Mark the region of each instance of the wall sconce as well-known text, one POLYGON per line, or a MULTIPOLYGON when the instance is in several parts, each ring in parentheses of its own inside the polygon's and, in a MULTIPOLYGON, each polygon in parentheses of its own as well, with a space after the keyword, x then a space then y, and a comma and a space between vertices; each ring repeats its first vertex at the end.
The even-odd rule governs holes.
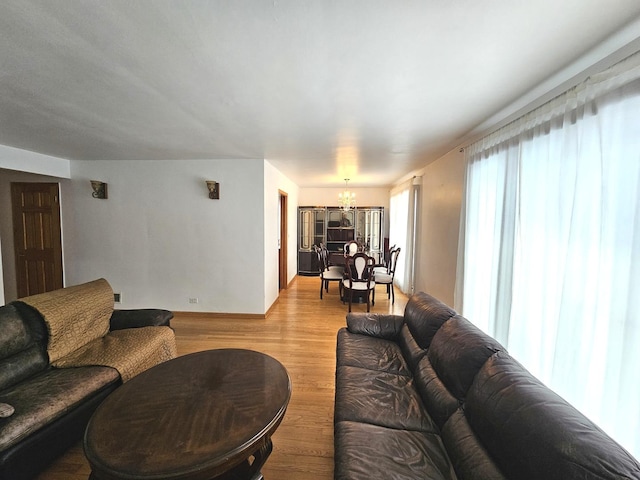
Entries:
POLYGON ((209 191, 209 198, 212 199, 219 199, 220 197, 219 183, 214 181, 206 181, 207 187, 209 191))
POLYGON ((92 196, 99 199, 108 199, 107 187, 107 183, 100 181, 90 180, 91 186, 93 191, 92 196))

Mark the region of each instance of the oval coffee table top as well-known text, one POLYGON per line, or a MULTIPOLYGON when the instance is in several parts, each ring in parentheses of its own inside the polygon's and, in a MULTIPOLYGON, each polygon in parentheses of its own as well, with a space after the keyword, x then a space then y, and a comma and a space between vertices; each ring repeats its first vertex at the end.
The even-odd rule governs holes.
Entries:
POLYGON ((159 365, 138 375, 109 395, 92 416, 85 433, 84 448, 95 478, 162 479, 189 479, 212 478, 243 462, 265 443, 283 419, 291 394, 291 384, 287 371, 278 361, 267 355, 250 350, 222 349, 205 351, 182 356, 159 365))

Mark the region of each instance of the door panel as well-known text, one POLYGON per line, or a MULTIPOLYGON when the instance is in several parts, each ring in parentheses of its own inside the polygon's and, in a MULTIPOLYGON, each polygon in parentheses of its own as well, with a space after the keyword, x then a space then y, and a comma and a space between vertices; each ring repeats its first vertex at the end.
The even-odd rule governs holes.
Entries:
POLYGON ((59 188, 57 183, 11 183, 12 201, 17 290, 18 298, 62 288, 63 283, 59 197, 59 188))

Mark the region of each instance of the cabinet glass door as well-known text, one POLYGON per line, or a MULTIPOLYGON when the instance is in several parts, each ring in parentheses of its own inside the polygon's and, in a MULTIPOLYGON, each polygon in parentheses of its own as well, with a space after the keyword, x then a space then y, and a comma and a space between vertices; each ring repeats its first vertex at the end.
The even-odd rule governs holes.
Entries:
POLYGON ((357 240, 364 246, 366 251, 378 252, 381 248, 381 223, 382 213, 380 209, 364 209, 357 212, 357 225, 356 223, 357 240))
POLYGON ((305 208, 299 210, 299 249, 310 251, 314 244, 318 246, 326 240, 324 240, 325 232, 325 213, 324 209, 319 209, 305 208))
POLYGON ((313 243, 318 247, 321 243, 325 243, 325 209, 315 209, 313 212, 313 220, 314 238, 313 243))
POLYGON ((356 239, 364 248, 366 252, 378 262, 381 256, 382 246, 382 208, 369 208, 365 209, 358 209, 356 221, 356 239))
POLYGON ((364 247, 365 251, 368 251, 369 241, 371 233, 370 210, 359 209, 357 212, 356 231, 356 239, 360 245, 364 247))
POLYGON ((313 243, 312 218, 312 211, 308 210, 301 210, 299 223, 300 227, 300 235, 299 248, 303 250, 310 250, 313 243))
POLYGON ((369 247, 372 252, 380 252, 382 249, 381 237, 382 225, 382 211, 378 209, 370 210, 370 230, 369 247))

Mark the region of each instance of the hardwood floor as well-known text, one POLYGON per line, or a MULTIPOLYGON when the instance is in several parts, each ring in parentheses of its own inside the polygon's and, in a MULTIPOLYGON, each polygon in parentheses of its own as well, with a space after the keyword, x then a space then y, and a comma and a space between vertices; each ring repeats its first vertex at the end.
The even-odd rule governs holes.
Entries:
MULTIPOLYGON (((279 360, 288 370, 292 383, 292 397, 284 420, 273 437, 274 450, 262 470, 266 480, 329 480, 333 478, 333 415, 336 336, 338 329, 345 325, 345 318, 348 306, 339 301, 337 285, 331 284, 329 293, 325 293, 322 301, 319 297, 319 279, 315 277, 296 277, 288 289, 281 292, 280 298, 266 319, 226 318, 204 314, 178 314, 172 321, 176 334, 179 355, 215 348, 245 348, 263 352, 279 360)), ((79 442, 40 476, 38 480, 87 480, 90 470, 79 442)), ((371 311, 402 314, 408 298, 396 289, 395 306, 388 300, 384 285, 376 287, 376 303, 371 311)), ((366 304, 354 304, 352 311, 366 312, 366 304)))

